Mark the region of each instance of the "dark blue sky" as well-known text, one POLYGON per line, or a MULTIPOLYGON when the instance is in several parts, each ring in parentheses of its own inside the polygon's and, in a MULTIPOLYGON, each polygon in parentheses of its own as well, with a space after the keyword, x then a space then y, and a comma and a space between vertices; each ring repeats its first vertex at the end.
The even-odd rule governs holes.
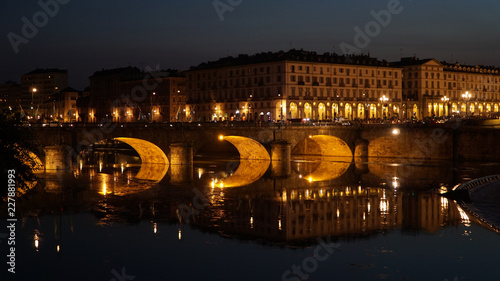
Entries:
MULTIPOLYGON (((59 4, 59 11, 52 16, 48 15, 45 25, 41 6, 34 0, 3 0, 0 5, 0 35, 0 81, 12 80, 19 81, 20 75, 36 68, 58 68, 69 69, 70 85, 80 90, 88 85, 88 78, 95 70, 125 66, 173 68, 186 69, 201 62, 242 53, 252 54, 265 51, 287 50, 292 48, 323 52, 343 53, 339 44, 343 42, 354 46, 355 26, 363 30, 374 19, 370 11, 387 10, 388 3, 396 3, 396 0, 371 1, 341 0, 334 1, 320 0, 311 1, 299 0, 278 1, 250 0, 220 0, 216 2, 234 6, 231 11, 224 12, 221 19, 212 0, 173 1, 169 0, 58 0, 67 4, 59 4), (38 15, 39 28, 35 35, 19 44, 17 55, 7 35, 23 37, 23 16, 33 23, 33 15, 38 15)), ((373 33, 367 46, 358 49, 375 57, 391 61, 399 59, 402 51, 403 56, 432 57, 442 60, 471 64, 500 65, 500 57, 496 54, 500 47, 500 16, 500 1, 430 0, 400 0, 399 8, 402 12, 391 15, 390 23, 373 33)), ((57 0, 40 0, 47 3, 57 0)))

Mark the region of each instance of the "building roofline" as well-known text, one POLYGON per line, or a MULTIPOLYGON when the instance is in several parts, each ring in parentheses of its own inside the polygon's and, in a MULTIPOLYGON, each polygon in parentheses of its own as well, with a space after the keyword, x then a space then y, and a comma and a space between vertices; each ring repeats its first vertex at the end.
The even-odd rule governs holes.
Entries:
POLYGON ((39 68, 25 74, 24 75, 36 74, 51 73, 63 73, 67 74, 68 72, 68 70, 63 69, 51 68, 41 69, 43 68, 39 68))
POLYGON ((389 62, 371 57, 369 54, 353 55, 339 55, 335 53, 329 53, 319 54, 315 52, 292 49, 286 52, 285 51, 273 52, 264 52, 251 55, 241 54, 236 57, 229 56, 213 61, 204 62, 196 66, 192 66, 187 72, 191 71, 209 69, 238 66, 277 62, 300 62, 319 63, 332 64, 355 65, 390 67, 389 62))

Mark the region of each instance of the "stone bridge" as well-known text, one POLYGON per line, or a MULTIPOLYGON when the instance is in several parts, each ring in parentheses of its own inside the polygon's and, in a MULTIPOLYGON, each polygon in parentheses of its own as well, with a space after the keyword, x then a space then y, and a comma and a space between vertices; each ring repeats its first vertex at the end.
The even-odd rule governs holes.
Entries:
MULTIPOLYGON (((47 148, 64 147, 67 161, 70 153, 73 160, 78 153, 90 145, 103 140, 114 139, 127 143, 137 151, 143 163, 181 165, 192 165, 193 155, 202 148, 208 149, 216 141, 227 141, 236 147, 242 160, 290 161, 292 155, 317 155, 339 157, 339 161, 352 162, 359 162, 374 158, 419 165, 423 160, 462 160, 499 161, 500 149, 497 143, 500 138, 500 130, 452 125, 418 125, 360 124, 353 126, 342 126, 334 125, 286 126, 270 123, 257 124, 251 123, 211 123, 171 124, 123 124, 105 123, 80 125, 73 127, 33 127, 32 131, 40 143, 47 148)), ((50 164, 46 155, 45 169, 53 169, 59 167, 50 164)))

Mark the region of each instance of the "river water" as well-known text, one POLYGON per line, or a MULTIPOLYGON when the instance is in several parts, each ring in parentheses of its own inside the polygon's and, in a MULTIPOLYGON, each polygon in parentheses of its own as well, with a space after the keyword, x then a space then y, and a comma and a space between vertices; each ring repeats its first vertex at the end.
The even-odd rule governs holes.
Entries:
MULTIPOLYGON (((16 199, 16 214, 18 218, 16 233, 16 273, 6 276, 18 280, 301 280, 497 280, 500 272, 497 258, 500 252, 500 235, 478 224, 454 202, 438 195, 458 184, 476 178, 498 173, 500 165, 495 163, 462 163, 438 162, 398 164, 392 161, 345 163, 332 158, 316 157, 295 158, 290 165, 271 165, 259 162, 242 162, 232 159, 197 158, 194 167, 143 167, 115 156, 116 162, 77 163, 71 172, 40 174, 41 180, 33 190, 16 199)), ((0 245, 4 254, 7 243, 4 239, 0 245)))

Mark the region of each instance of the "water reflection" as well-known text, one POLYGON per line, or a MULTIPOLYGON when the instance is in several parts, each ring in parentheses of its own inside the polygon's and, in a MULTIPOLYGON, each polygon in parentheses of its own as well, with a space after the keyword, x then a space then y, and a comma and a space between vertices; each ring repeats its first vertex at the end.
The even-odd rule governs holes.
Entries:
MULTIPOLYGON (((71 212, 89 211, 99 219, 98 225, 147 220, 151 225, 151 232, 157 236, 161 223, 178 224, 178 239, 182 240, 182 226, 186 224, 230 236, 259 238, 289 243, 300 243, 324 236, 345 237, 363 237, 396 229, 405 232, 423 231, 433 233, 448 225, 472 225, 468 215, 453 201, 438 195, 474 173, 469 170, 433 163, 411 167, 412 174, 404 173, 399 163, 356 163, 336 162, 332 157, 302 157, 292 162, 292 173, 287 177, 275 177, 269 170, 269 162, 256 160, 228 161, 221 160, 196 162, 187 184, 171 185, 169 180, 161 180, 159 175, 155 180, 141 180, 139 176, 145 167, 154 175, 154 167, 99 161, 95 164, 79 164, 72 174, 62 176, 46 175, 43 190, 38 189, 30 199, 22 203, 22 208, 28 210, 40 207, 38 202, 45 202, 42 210, 56 210, 61 204, 72 206, 71 212), (184 216, 181 206, 188 206, 188 213, 184 216)), ((166 173, 165 178, 176 176, 159 168, 159 174, 166 173)), ((33 237, 36 250, 40 243, 39 235, 33 237)), ((99 155, 96 160, 105 159, 99 155)), ((60 251, 59 243, 55 248, 60 251)))
MULTIPOLYGON (((169 167, 170 166, 162 164, 142 163, 139 171, 135 177, 138 179, 149 180, 157 182, 159 182, 164 178, 168 171, 169 167)), ((123 173, 123 169, 122 167, 122 171, 123 173)))
POLYGON ((344 162, 344 157, 303 157, 299 160, 294 161, 295 165, 294 166, 295 171, 299 173, 301 176, 304 171, 306 175, 302 177, 311 182, 322 181, 327 181, 335 179, 343 175, 347 171, 351 164, 350 162, 344 162))
MULTIPOLYGON (((288 176, 277 176, 269 166, 259 178, 244 185, 229 188, 226 184, 242 165, 237 161, 207 159, 195 163, 191 170, 190 180, 182 184, 172 184, 171 168, 160 182, 137 179, 141 166, 128 163, 111 163, 104 161, 101 170, 97 162, 76 165, 73 173, 45 174, 41 185, 25 196, 18 198, 16 205, 23 223, 18 230, 19 249, 26 261, 37 266, 37 272, 50 271, 56 255, 64 256, 65 261, 79 260, 83 255, 87 260, 88 275, 98 273, 101 267, 108 273, 112 267, 123 266, 123 261, 143 266, 143 270, 130 273, 142 277, 161 276, 163 269, 186 273, 178 268, 192 268, 193 257, 208 265, 202 272, 210 272, 205 276, 185 277, 190 280, 215 278, 212 270, 227 260, 227 254, 236 251, 243 253, 250 249, 270 258, 258 266, 268 265, 261 275, 275 274, 276 278, 260 278, 278 280, 284 269, 301 262, 313 254, 311 244, 316 244, 318 237, 329 237, 330 241, 342 240, 342 250, 334 254, 322 267, 331 271, 326 273, 344 280, 351 277, 354 268, 344 269, 345 264, 374 264, 373 269, 359 269, 356 273, 372 271, 359 280, 376 280, 376 274, 387 274, 386 267, 399 268, 401 260, 427 267, 431 265, 440 266, 444 259, 454 266, 456 258, 464 256, 470 260, 478 258, 469 250, 495 244, 496 240, 479 231, 473 217, 462 210, 454 201, 439 195, 467 178, 475 178, 491 174, 499 168, 480 165, 473 169, 455 164, 428 163, 421 166, 412 166, 413 174, 403 173, 398 163, 336 162, 330 159, 300 157, 291 163, 288 176), (333 175, 312 177, 326 165, 333 175), (423 239, 412 239, 417 233, 432 233, 423 239), (394 253, 389 256, 379 252, 380 248, 394 253), (152 266, 142 264, 146 255, 152 266), (267 246, 255 247, 255 243, 262 243, 267 246), (92 245, 92 247, 74 247, 77 245, 92 245), (238 243, 251 239, 254 243, 238 243), (473 240, 475 244, 464 244, 473 240)), ((239 270, 248 265, 240 259, 245 255, 236 255, 229 267, 239 270)), ((67 261, 59 272, 69 268, 66 277, 76 272, 67 261)), ((394 275, 398 280, 413 276, 410 270, 405 276, 394 275)), ((319 281, 328 278, 317 271, 319 281)), ((224 275, 223 269, 217 276, 228 276, 233 274, 224 275)))
POLYGON ((269 166, 270 162, 267 160, 253 160, 243 159, 239 161, 239 165, 235 172, 231 174, 228 178, 222 179, 220 184, 226 187, 237 187, 249 185, 255 182, 261 178, 266 172, 269 166))

